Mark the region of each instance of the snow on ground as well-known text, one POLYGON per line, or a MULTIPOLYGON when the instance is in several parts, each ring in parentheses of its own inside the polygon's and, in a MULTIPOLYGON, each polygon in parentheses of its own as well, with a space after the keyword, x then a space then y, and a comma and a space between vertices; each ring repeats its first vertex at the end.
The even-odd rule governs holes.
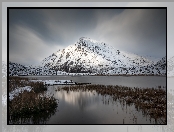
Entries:
POLYGON ((71 80, 31 80, 29 81, 36 82, 43 82, 45 86, 46 85, 63 85, 72 84, 76 84, 71 80))
MULTIPOLYGON (((29 81, 36 82, 42 82, 46 85, 63 85, 72 84, 76 84, 71 80, 31 80, 29 81)), ((19 93, 23 93, 25 90, 29 92, 33 89, 32 88, 31 86, 24 86, 26 87, 21 87, 17 88, 11 92, 9 94, 9 99, 12 100, 13 100, 14 97, 19 95, 19 93)), ((7 103, 7 95, 2 95, 2 104, 5 106, 7 103)))
MULTIPOLYGON (((72 84, 76 84, 71 80, 31 80, 29 81, 36 82, 42 82, 46 85, 63 85, 72 84)), ((9 99, 12 100, 13 100, 14 96, 18 96, 20 94, 18 93, 23 93, 25 90, 29 92, 33 89, 32 88, 31 86, 24 86, 26 87, 21 87, 17 88, 11 92, 9 94, 9 99)), ((5 105, 6 105, 7 101, 7 95, 2 95, 2 104, 5 105)))
MULTIPOLYGON (((14 97, 19 95, 19 93, 23 93, 25 90, 29 92, 32 90, 31 86, 24 86, 26 87, 21 87, 17 88, 11 92, 9 94, 9 99, 12 100, 13 100, 14 97)), ((7 95, 5 94, 3 95, 2 96, 2 105, 5 106, 7 105, 7 95)))
POLYGON ((11 92, 9 94, 9 99, 11 100, 15 97, 13 96, 18 96, 20 94, 18 93, 23 93, 25 90, 29 92, 33 89, 32 88, 31 86, 24 86, 26 87, 21 87, 17 88, 11 92))

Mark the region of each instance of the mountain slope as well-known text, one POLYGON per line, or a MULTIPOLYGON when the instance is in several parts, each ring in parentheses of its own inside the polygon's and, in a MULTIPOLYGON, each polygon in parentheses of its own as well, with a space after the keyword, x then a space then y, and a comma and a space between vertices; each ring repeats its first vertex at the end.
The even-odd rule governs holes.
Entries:
POLYGON ((96 41, 89 38, 81 37, 78 42, 73 45, 71 45, 64 49, 56 52, 51 55, 43 60, 42 63, 43 66, 51 68, 55 67, 59 69, 60 70, 64 69, 67 72, 73 72, 73 69, 77 69, 77 66, 80 71, 86 70, 87 71, 92 69, 91 73, 92 72, 95 72, 100 70, 104 68, 106 69, 115 68, 120 68, 120 67, 124 68, 135 67, 139 67, 148 65, 153 64, 153 61, 151 61, 143 57, 139 56, 138 55, 122 51, 116 50, 112 47, 109 45, 105 43, 96 41))
POLYGON ((105 43, 90 39, 91 38, 82 37, 74 44, 70 45, 64 49, 63 50, 59 50, 43 60, 40 65, 40 67, 23 66, 18 64, 13 64, 12 69, 9 69, 11 70, 13 75, 19 74, 28 75, 53 75, 70 73, 99 74, 130 74, 128 75, 137 74, 150 74, 165 75, 166 73, 166 57, 165 57, 160 60, 155 62, 151 60, 148 58, 140 56, 135 54, 122 51, 115 49, 111 46, 105 43), (14 70, 13 72, 14 68, 15 66, 15 72, 14 70))

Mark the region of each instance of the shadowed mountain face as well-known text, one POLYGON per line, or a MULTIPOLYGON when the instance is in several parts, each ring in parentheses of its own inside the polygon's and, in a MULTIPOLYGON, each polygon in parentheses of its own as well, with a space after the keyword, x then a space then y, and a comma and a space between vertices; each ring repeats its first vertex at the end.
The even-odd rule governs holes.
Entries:
MULTIPOLYGON (((162 58, 162 59, 155 62, 148 58, 116 49, 105 43, 90 39, 91 38, 81 37, 75 44, 71 45, 70 45, 66 48, 62 50, 59 50, 43 60, 41 63, 39 67, 28 67, 17 64, 11 63, 10 64, 11 73, 14 74, 14 70, 15 69, 11 68, 15 66, 19 71, 23 71, 27 72, 22 74, 36 75, 43 74, 48 75, 62 74, 62 72, 71 73, 87 73, 92 74, 90 73, 103 74, 130 74, 128 75, 137 74, 151 74, 166 75, 166 57, 162 58)), ((16 75, 19 72, 15 72, 16 75)))

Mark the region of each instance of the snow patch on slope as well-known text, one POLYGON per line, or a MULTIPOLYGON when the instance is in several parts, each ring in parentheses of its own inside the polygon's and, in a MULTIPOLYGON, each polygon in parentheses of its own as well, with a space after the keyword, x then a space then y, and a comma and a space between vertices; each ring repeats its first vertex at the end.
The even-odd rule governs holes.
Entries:
POLYGON ((10 75, 65 75, 78 74, 82 73, 87 75, 90 74, 109 74, 113 75, 117 74, 127 74, 131 75, 140 74, 165 75, 166 75, 165 67, 166 63, 164 59, 158 60, 159 61, 155 60, 156 61, 149 59, 152 57, 145 57, 124 51, 122 51, 115 49, 111 46, 105 43, 90 39, 91 38, 82 37, 74 44, 70 45, 66 48, 53 53, 42 61, 40 67, 35 67, 27 66, 29 67, 18 65, 20 64, 11 63, 10 70, 11 71, 10 75), (160 67, 162 66, 163 68, 160 67))

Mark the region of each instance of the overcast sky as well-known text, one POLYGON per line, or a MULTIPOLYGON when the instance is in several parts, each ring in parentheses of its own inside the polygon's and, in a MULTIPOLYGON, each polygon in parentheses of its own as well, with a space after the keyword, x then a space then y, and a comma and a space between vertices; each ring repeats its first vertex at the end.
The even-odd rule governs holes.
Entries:
POLYGON ((77 42, 80 37, 86 37, 106 43, 114 47, 117 49, 126 51, 141 55, 147 55, 159 58, 166 56, 166 9, 9 9, 9 60, 13 62, 24 64, 32 65, 37 64, 57 50, 65 48, 69 45, 77 42))

